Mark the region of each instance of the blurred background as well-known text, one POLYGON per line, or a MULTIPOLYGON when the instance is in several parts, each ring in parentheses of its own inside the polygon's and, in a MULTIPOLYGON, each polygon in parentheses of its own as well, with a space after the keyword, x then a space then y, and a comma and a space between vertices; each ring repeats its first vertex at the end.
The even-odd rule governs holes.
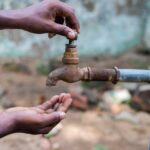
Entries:
MULTIPOLYGON (((65 45, 68 41, 63 37, 58 36, 50 40, 47 35, 37 35, 18 30, 4 30, 0 32, 0 74, 1 78, 0 83, 0 111, 10 107, 19 106, 35 106, 45 101, 54 95, 63 92, 70 92, 73 98, 73 104, 66 120, 61 123, 54 131, 47 136, 36 136, 21 134, 11 135, 0 140, 0 148, 3 150, 24 150, 28 149, 33 150, 114 150, 118 149, 127 150, 139 150, 148 148, 150 132, 150 118, 149 114, 150 110, 150 85, 138 83, 119 83, 116 85, 109 83, 96 82, 86 83, 80 82, 73 84, 69 84, 61 82, 55 87, 48 88, 45 84, 48 74, 56 68, 61 66, 61 59, 65 49, 65 45)), ((81 25, 81 34, 76 42, 78 46, 78 51, 80 58, 80 66, 88 66, 100 68, 112 68, 115 66, 122 68, 150 69, 150 0, 62 0, 73 6, 76 10, 77 15, 81 25)), ((0 9, 2 10, 23 8, 36 3, 41 0, 19 0, 0 0, 0 9)))

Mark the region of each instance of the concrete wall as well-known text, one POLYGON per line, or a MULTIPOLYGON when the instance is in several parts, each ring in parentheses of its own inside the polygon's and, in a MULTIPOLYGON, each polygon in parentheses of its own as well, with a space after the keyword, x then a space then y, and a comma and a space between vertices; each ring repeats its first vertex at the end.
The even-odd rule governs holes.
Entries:
MULTIPOLYGON (((141 45, 144 48, 150 48, 149 38, 150 34, 150 16, 149 18, 150 10, 150 0, 63 0, 73 6, 76 10, 79 20, 81 24, 81 33, 77 42, 80 55, 89 55, 87 56, 95 55, 99 55, 103 54, 106 55, 110 54, 111 55, 119 54, 126 51, 141 45)), ((64 45, 68 41, 64 38, 58 36, 51 40, 47 39, 47 35, 35 35, 28 33, 24 31, 20 31, 16 30, 12 31, 6 30, 8 31, 0 31, 0 56, 16 57, 27 55, 35 56, 52 57, 57 55, 61 55, 64 49, 64 45)), ((21 8, 35 3, 39 0, 18 0, 0 0, 0 9, 11 9, 21 8)))

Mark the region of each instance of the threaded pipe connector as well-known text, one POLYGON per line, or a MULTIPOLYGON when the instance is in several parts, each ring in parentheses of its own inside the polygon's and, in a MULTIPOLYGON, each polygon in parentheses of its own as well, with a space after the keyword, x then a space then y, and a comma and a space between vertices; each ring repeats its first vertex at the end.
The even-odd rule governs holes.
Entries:
POLYGON ((66 47, 64 55, 62 59, 62 62, 65 64, 79 64, 79 58, 77 52, 76 45, 74 45, 66 44, 66 47))

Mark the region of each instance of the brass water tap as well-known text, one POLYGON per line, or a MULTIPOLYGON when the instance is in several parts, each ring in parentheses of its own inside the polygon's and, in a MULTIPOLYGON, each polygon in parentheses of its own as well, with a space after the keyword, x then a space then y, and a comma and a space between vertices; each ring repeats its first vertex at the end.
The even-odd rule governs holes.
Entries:
POLYGON ((150 70, 146 70, 126 69, 119 69, 116 67, 115 67, 112 69, 103 69, 93 68, 89 67, 81 68, 78 66, 79 62, 79 58, 77 53, 77 49, 76 45, 74 45, 73 41, 69 41, 69 44, 66 44, 66 47, 64 55, 62 59, 64 66, 55 70, 50 73, 46 82, 46 85, 49 86, 55 86, 59 80, 61 80, 68 83, 73 83, 81 80, 84 81, 110 81, 113 83, 117 83, 118 81, 125 82, 149 82, 150 84, 150 70))
POLYGON ((79 62, 79 58, 77 52, 77 48, 73 41, 69 41, 68 45, 67 43, 66 46, 66 47, 64 55, 62 59, 62 63, 65 65, 61 68, 59 68, 50 73, 46 82, 46 85, 49 86, 55 86, 58 80, 62 80, 66 82, 71 83, 76 82, 81 80, 84 73, 84 71, 78 67, 79 62))
POLYGON ((109 69, 99 70, 92 68, 89 67, 81 68, 78 66, 79 62, 79 58, 77 52, 77 46, 73 44, 75 43, 73 41, 69 41, 68 45, 67 43, 66 46, 66 47, 64 55, 62 59, 64 66, 55 70, 50 73, 47 79, 46 84, 48 86, 55 86, 59 80, 61 80, 68 83, 73 83, 81 80, 84 81, 110 81, 115 82, 116 80, 116 73, 115 69, 109 69))

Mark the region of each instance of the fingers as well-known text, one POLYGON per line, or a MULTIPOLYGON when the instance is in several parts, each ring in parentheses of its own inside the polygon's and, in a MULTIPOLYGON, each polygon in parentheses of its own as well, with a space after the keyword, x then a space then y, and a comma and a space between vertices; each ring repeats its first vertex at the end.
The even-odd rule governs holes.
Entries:
POLYGON ((60 105, 60 103, 58 103, 54 106, 53 110, 56 111, 57 111, 60 105))
POLYGON ((76 31, 78 32, 76 33, 80 33, 80 27, 78 22, 75 16, 76 15, 72 15, 70 13, 68 17, 66 17, 66 22, 67 26, 75 30, 76 31))
POLYGON ((67 111, 71 105, 72 103, 72 99, 70 95, 71 94, 67 94, 63 95, 63 93, 59 98, 59 103, 61 100, 61 105, 59 106, 58 111, 67 112, 67 111))
POLYGON ((72 99, 70 98, 71 99, 67 99, 58 109, 58 111, 67 112, 72 103, 72 99))
POLYGON ((40 108, 41 108, 46 111, 46 113, 50 114, 51 113, 55 111, 67 112, 67 111, 69 108, 72 102, 72 98, 71 98, 70 94, 69 94, 64 93, 60 94, 60 96, 57 95, 53 97, 48 101, 41 105, 40 104, 40 108))
POLYGON ((78 20, 75 14, 75 10, 71 7, 64 3, 60 3, 62 4, 60 9, 62 10, 59 12, 63 13, 64 17, 66 17, 68 24, 69 22, 69 27, 72 27, 70 28, 75 29, 79 34, 80 30, 80 25, 78 20))
POLYGON ((46 110, 52 108, 59 100, 59 96, 57 95, 55 96, 54 96, 49 100, 41 105, 39 106, 43 108, 42 109, 46 110))
POLYGON ((68 93, 61 93, 59 97, 59 102, 62 103, 63 103, 65 99, 71 98, 71 95, 68 93))
POLYGON ((77 35, 77 33, 72 29, 64 25, 58 24, 54 22, 51 22, 51 26, 53 27, 53 32, 56 34, 62 35, 67 37, 67 38, 72 40, 76 39, 77 35))
POLYGON ((70 97, 70 94, 65 93, 61 93, 59 97, 59 102, 62 103, 63 101, 64 96, 70 97))
POLYGON ((57 103, 56 102, 54 106, 53 104, 53 107, 45 111, 48 113, 55 112, 53 111, 58 111, 59 109, 62 105, 64 96, 69 98, 70 96, 70 95, 65 93, 61 93, 59 96, 59 99, 57 103))
MULTIPOLYGON (((81 32, 80 31, 80 25, 77 18, 75 14, 75 10, 71 7, 64 3, 59 1, 57 1, 57 9, 58 9, 56 13, 56 16, 55 21, 56 22, 51 22, 52 28, 53 27, 54 33, 65 36, 69 39, 74 40, 77 38, 77 33, 81 32), (64 23, 65 20, 66 25, 63 25, 64 23), (53 25, 52 24, 53 23, 53 25)), ((53 35, 49 34, 49 37, 53 37, 53 35)))
MULTIPOLYGON (((65 19, 63 18, 65 17, 57 16, 56 15, 55 22, 58 24, 64 24, 65 19)), ((53 33, 48 33, 48 37, 51 38, 52 38, 57 34, 53 33)))
POLYGON ((57 123, 64 119, 66 114, 63 112, 53 112, 49 114, 46 114, 43 116, 42 117, 40 120, 41 124, 41 127, 44 127, 52 125, 57 123))

